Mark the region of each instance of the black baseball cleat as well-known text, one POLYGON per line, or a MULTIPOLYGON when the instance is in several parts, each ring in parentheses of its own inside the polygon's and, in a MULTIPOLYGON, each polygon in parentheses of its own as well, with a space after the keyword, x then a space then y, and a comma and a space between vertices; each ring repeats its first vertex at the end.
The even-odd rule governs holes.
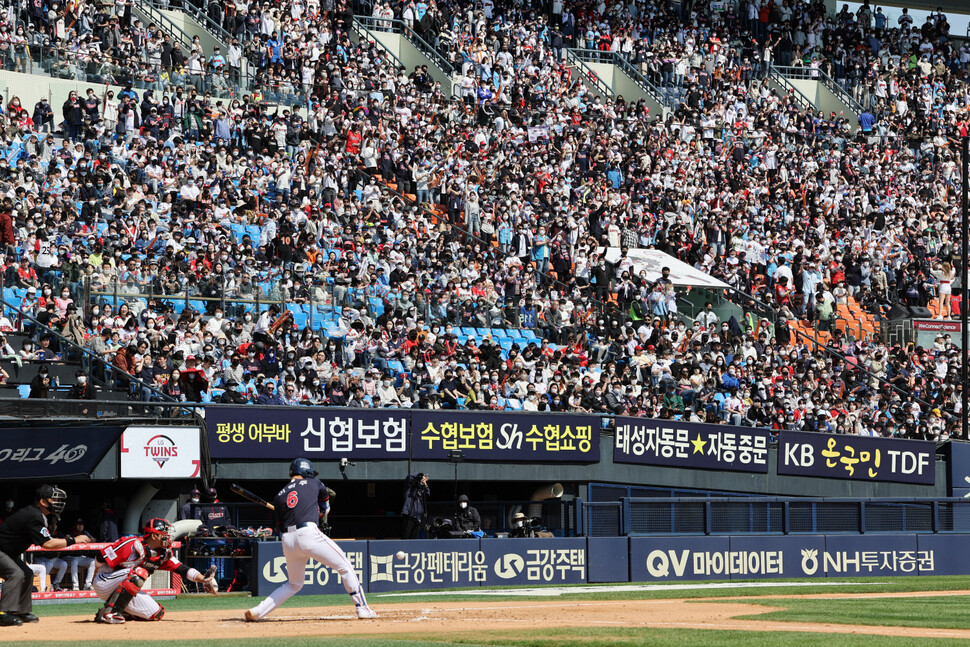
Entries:
POLYGON ((0 626, 20 626, 24 623, 20 618, 10 613, 0 612, 0 626))
POLYGON ((39 622, 39 618, 35 614, 29 613, 13 613, 16 617, 20 618, 23 623, 35 623, 39 622))

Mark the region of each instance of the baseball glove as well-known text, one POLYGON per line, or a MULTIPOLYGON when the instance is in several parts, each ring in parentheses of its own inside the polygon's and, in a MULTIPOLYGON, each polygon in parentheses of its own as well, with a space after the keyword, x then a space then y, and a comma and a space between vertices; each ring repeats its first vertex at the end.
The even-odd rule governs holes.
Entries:
POLYGON ((214 594, 218 593, 219 589, 218 584, 214 576, 216 568, 214 564, 204 573, 203 588, 207 593, 214 594))
POLYGON ((329 523, 321 520, 318 525, 321 532, 325 535, 329 537, 331 533, 331 527, 329 523))

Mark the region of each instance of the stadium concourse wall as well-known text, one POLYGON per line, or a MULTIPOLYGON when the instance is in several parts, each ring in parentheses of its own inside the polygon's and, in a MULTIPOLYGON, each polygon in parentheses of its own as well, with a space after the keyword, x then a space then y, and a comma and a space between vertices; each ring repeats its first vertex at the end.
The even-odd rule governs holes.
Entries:
MULTIPOLYGON (((924 575, 970 575, 970 560, 951 559, 954 554, 962 554, 970 535, 865 534, 859 535, 574 538, 454 539, 403 541, 338 541, 368 593, 479 587, 572 585, 590 583, 694 581, 852 577, 886 577, 924 575), (395 557, 400 550, 404 559, 395 557)), ((281 542, 258 542, 255 550, 254 594, 264 597, 288 578, 281 542)), ((313 560, 307 566, 301 594, 336 594, 345 592, 336 571, 313 560)))
MULTIPOLYGON (((41 69, 35 75, 5 70, 0 72, 0 96, 4 108, 13 96, 19 97, 23 106, 32 113, 34 105, 42 98, 48 99, 55 115, 55 123, 59 126, 63 119, 61 107, 72 91, 77 92, 79 97, 84 97, 88 88, 93 88, 100 100, 107 88, 113 90, 116 97, 125 88, 121 86, 70 79, 57 78, 49 76, 41 69)), ((213 102, 221 100, 228 104, 231 98, 212 96, 213 102)), ((145 90, 141 88, 133 88, 140 98, 145 90)), ((165 88, 165 92, 174 92, 175 87, 170 85, 165 88)), ((161 97, 162 91, 155 90, 156 99, 161 97)), ((32 65, 40 67, 35 61, 32 65)))

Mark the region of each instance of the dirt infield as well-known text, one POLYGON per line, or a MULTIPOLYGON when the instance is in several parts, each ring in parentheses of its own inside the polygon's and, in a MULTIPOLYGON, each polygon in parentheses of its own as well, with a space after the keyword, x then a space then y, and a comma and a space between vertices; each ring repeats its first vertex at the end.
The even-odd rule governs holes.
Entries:
MULTIPOLYGON (((553 601, 469 601, 430 603, 374 604, 382 618, 369 621, 357 620, 350 607, 283 608, 258 623, 244 623, 241 611, 173 612, 160 623, 129 623, 117 626, 95 625, 89 616, 62 616, 42 618, 41 623, 0 630, 0 642, 62 639, 79 640, 164 640, 220 638, 266 638, 317 635, 439 634, 444 631, 454 636, 456 626, 476 626, 486 630, 539 630, 546 628, 605 626, 665 628, 870 634, 875 635, 970 639, 970 630, 777 622, 741 619, 735 617, 772 611, 776 608, 747 604, 738 597, 726 601, 703 600, 553 601)), ((845 594, 831 593, 796 596, 761 596, 747 599, 808 598, 823 599, 857 599, 879 597, 923 597, 951 595, 970 595, 969 591, 887 594, 845 594)))

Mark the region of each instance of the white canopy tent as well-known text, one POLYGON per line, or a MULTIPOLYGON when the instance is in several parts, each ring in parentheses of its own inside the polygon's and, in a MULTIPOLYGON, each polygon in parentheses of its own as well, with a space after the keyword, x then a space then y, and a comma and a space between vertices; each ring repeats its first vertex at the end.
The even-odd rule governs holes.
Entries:
MULTIPOLYGON (((682 287, 716 289, 729 289, 729 285, 683 262, 668 254, 657 250, 641 249, 628 249, 628 258, 633 262, 632 273, 638 276, 642 270, 646 272, 646 276, 649 281, 654 281, 660 278, 662 267, 670 267, 670 272, 669 278, 676 287, 682 287)), ((621 249, 616 247, 599 248, 599 253, 603 254, 605 249, 605 258, 610 263, 616 263, 621 257, 621 249)))

